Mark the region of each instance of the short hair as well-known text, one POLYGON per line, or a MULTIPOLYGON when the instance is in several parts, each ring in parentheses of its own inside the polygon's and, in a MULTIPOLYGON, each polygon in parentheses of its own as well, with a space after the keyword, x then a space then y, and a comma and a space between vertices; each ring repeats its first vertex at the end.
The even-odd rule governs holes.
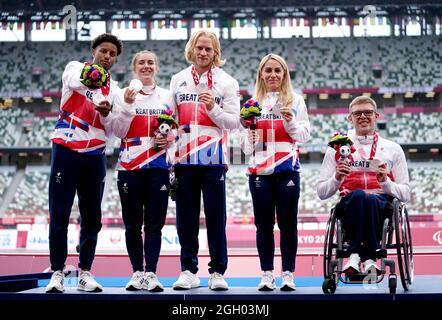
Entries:
POLYGON ((291 83, 291 79, 287 64, 284 58, 274 53, 270 53, 261 59, 256 75, 256 79, 254 97, 259 103, 263 103, 263 101, 266 95, 266 90, 264 82, 261 77, 261 73, 265 65, 268 61, 272 59, 276 61, 281 64, 284 73, 284 77, 282 81, 281 86, 280 98, 281 102, 284 106, 291 105, 294 100, 294 91, 293 87, 291 83))
POLYGON ((371 98, 367 96, 362 95, 355 98, 350 102, 349 107, 349 111, 351 112, 353 106, 355 105, 366 104, 366 103, 370 104, 374 107, 374 111, 377 112, 377 105, 375 101, 371 98))
POLYGON ((104 42, 108 42, 113 44, 116 46, 117 50, 117 56, 119 56, 123 50, 123 46, 121 40, 120 41, 118 37, 109 33, 103 33, 91 41, 91 48, 94 49, 104 42))
POLYGON ((186 60, 190 63, 195 63, 195 57, 193 53, 193 49, 194 49, 199 38, 203 36, 210 38, 212 41, 213 48, 215 52, 214 60, 213 61, 213 65, 217 67, 221 66, 225 64, 225 60, 221 60, 221 47, 220 42, 216 34, 208 30, 200 30, 192 34, 185 47, 185 56, 186 60))
POLYGON ((138 59, 141 54, 150 54, 153 56, 155 63, 156 67, 156 71, 160 70, 159 69, 159 61, 158 57, 154 52, 147 50, 143 50, 134 54, 134 55, 131 62, 132 72, 134 76, 135 74, 135 66, 138 59))

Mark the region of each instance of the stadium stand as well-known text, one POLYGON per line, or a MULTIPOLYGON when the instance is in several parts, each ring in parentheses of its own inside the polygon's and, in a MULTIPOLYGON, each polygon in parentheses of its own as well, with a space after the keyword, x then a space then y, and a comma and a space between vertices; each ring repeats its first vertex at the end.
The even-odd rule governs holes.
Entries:
MULTIPOLYGON (((386 128, 385 136, 399 143, 435 143, 440 141, 441 135, 440 123, 442 122, 442 112, 434 112, 426 113, 422 112, 414 113, 389 113, 387 114, 380 110, 381 118, 387 123, 386 128)), ((4 146, 15 146, 19 141, 23 131, 25 131, 24 147, 50 147, 50 139, 57 117, 53 115, 44 117, 33 116, 26 110, 13 108, 14 112, 7 110, 7 116, 11 117, 12 121, 0 120, 0 131, 4 133, 4 146), (14 125, 14 123, 20 123, 24 117, 31 118, 32 125, 25 130, 19 125, 14 125)), ((328 114, 317 113, 309 115, 312 128, 310 140, 301 146, 311 149, 318 149, 323 151, 328 140, 336 131, 347 132, 350 127, 348 122, 346 113, 328 114)), ((231 146, 236 147, 240 147, 240 142, 239 135, 235 133, 229 136, 231 146)), ((121 140, 113 138, 109 143, 110 148, 118 148, 121 140)))
MULTIPOLYGON (((28 166, 12 200, 9 204, 4 214, 5 217, 26 217, 31 218, 37 215, 47 215, 49 166, 28 166)), ((409 169, 412 193, 412 198, 408 206, 410 215, 440 214, 442 210, 442 194, 434 192, 442 189, 442 164, 436 163, 411 163, 409 169)), ((227 212, 229 217, 242 218, 247 221, 247 217, 251 217, 253 213, 251 198, 248 188, 248 178, 246 174, 246 165, 231 165, 227 173, 226 185, 227 189, 227 212)), ((300 219, 318 215, 327 215, 330 209, 337 201, 337 197, 327 201, 318 200, 315 190, 316 182, 319 176, 319 164, 304 164, 301 168, 301 194, 299 206, 300 219)), ((117 186, 115 170, 108 170, 104 197, 102 203, 103 217, 111 219, 121 218, 121 206, 117 186)), ((15 171, 12 166, 0 171, 0 197, 11 182, 15 171)), ((170 200, 167 218, 175 217, 176 203, 170 200)), ((75 221, 79 217, 77 199, 74 204, 71 220, 75 221)))
POLYGON ((57 117, 42 117, 40 118, 33 118, 34 120, 32 126, 26 134, 25 147, 50 147, 50 137, 54 129, 57 117))
POLYGON ((4 196, 6 192, 7 188, 10 184, 15 171, 15 167, 4 166, 0 166, 0 202, 3 201, 4 196))
MULTIPOLYGON (((327 214, 336 200, 319 201, 314 191, 323 154, 330 137, 337 131, 347 131, 349 127, 346 117, 349 99, 368 90, 379 103, 382 125, 382 135, 399 143, 406 149, 411 145, 416 151, 420 148, 432 149, 437 158, 431 159, 426 155, 416 156, 409 164, 412 194, 408 208, 412 216, 431 214, 436 215, 442 213, 442 196, 438 190, 442 190, 441 140, 442 104, 442 38, 439 31, 430 32, 422 27, 421 36, 404 36, 403 30, 390 37, 309 37, 295 36, 283 39, 221 39, 222 57, 227 60, 224 69, 239 81, 242 96, 252 93, 258 64, 261 58, 272 51, 286 58, 289 65, 295 90, 305 94, 312 129, 310 141, 301 145, 302 166, 301 193, 299 209, 301 219, 327 214), (415 108, 408 106, 403 94, 410 89, 417 95, 415 108), (374 63, 382 68, 381 76, 377 79, 372 71, 374 63), (334 95, 329 101, 320 101, 319 93, 334 95), (395 97, 389 100, 381 98, 384 92, 393 92, 395 97), (437 96, 430 103, 423 97, 427 92, 437 96), (350 94, 350 98, 338 98, 344 89, 350 94)), ((0 42, 0 97, 16 99, 12 107, 6 108, 0 98, 0 162, 0 217, 24 217, 47 216, 50 139, 58 114, 62 70, 70 60, 87 61, 91 58, 89 42, 70 40, 61 42, 47 41, 0 42), (17 101, 25 97, 43 98, 44 95, 55 99, 52 105, 28 105, 17 101), (45 153, 46 157, 24 159, 19 163, 17 153, 45 153)), ((189 65, 184 58, 185 40, 148 40, 144 41, 124 41, 124 50, 111 72, 113 78, 119 81, 122 88, 132 79, 130 61, 134 53, 146 49, 157 53, 161 67, 156 80, 159 85, 167 88, 173 74, 189 65)), ((227 215, 250 224, 252 215, 252 206, 244 162, 240 165, 231 165, 227 175, 227 215)), ((121 208, 114 169, 108 169, 106 187, 102 204, 104 218, 121 222, 121 208)), ((115 162, 120 139, 111 138, 106 151, 110 163, 115 162)), ((234 155, 242 155, 239 151, 239 136, 231 133, 230 139, 234 155)), ((175 202, 169 201, 168 218, 175 218, 175 202)), ((78 219, 78 207, 76 198, 71 218, 73 222, 78 219)), ((399 26, 397 20, 392 29, 399 26)), ((3 23, 0 30, 6 30, 3 23)))
POLYGON ((21 125, 24 117, 29 115, 29 111, 25 109, 17 108, 10 108, 6 109, 0 109, 0 135, 2 138, 0 141, 0 146, 7 147, 14 147, 18 143, 21 132, 21 125))
POLYGON ((18 217, 23 216, 32 217, 35 215, 48 214, 48 192, 47 194, 48 187, 49 167, 45 167, 39 168, 34 168, 28 167, 23 178, 20 183, 11 202, 10 202, 4 215, 11 217, 18 217), (43 189, 47 192, 42 192, 43 189))
MULTIPOLYGON (((268 39, 264 40, 250 39, 233 40, 222 44, 223 56, 227 61, 225 70, 238 80, 241 88, 247 88, 253 85, 255 74, 260 58, 269 52, 273 52, 289 58, 288 62, 296 66, 295 88, 352 88, 381 86, 388 87, 412 86, 419 87, 433 87, 442 83, 442 66, 437 62, 442 60, 442 54, 439 49, 442 45, 441 36, 423 36, 421 37, 387 38, 332 38, 310 39, 297 38, 285 39, 268 39), (373 63, 381 64, 384 70, 380 84, 375 82, 371 69, 373 63), (245 64, 248 68, 244 69, 245 64)), ((60 72, 70 60, 88 61, 91 56, 87 45, 78 42, 26 43, 3 43, 0 49, 0 56, 10 55, 18 58, 6 60, 4 68, 0 68, 0 78, 3 82, 0 94, 7 96, 15 96, 36 90, 59 92, 61 88, 60 72), (38 81, 34 81, 26 72, 37 66, 44 69, 38 81)), ((159 85, 168 87, 171 75, 188 65, 183 56, 185 42, 176 40, 174 41, 134 41, 125 43, 125 50, 119 60, 118 64, 121 75, 113 73, 114 78, 121 79, 125 85, 131 80, 130 60, 134 53, 146 49, 157 52, 160 60, 160 69, 157 79, 159 85)))
POLYGON ((441 138, 441 128, 442 112, 433 112, 431 113, 394 113, 390 115, 388 119, 387 134, 390 138, 399 143, 407 143, 411 142, 420 143, 429 143, 440 142, 441 138))

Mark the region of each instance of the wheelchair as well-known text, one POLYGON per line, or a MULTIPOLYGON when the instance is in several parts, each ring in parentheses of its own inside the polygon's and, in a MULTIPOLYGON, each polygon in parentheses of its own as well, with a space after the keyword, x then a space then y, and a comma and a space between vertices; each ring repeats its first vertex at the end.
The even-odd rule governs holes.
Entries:
POLYGON ((374 273, 366 273, 346 274, 342 272, 343 259, 350 257, 349 246, 343 226, 342 214, 338 203, 332 210, 326 228, 326 232, 324 244, 323 266, 324 280, 322 285, 322 289, 325 294, 331 294, 335 292, 339 281, 343 283, 373 284, 381 282, 386 274, 386 266, 390 270, 388 282, 389 292, 392 294, 396 293, 397 284, 396 263, 393 259, 388 259, 387 256, 388 251, 396 252, 400 278, 404 291, 408 291, 409 287, 413 283, 414 271, 413 252, 410 225, 406 208, 398 199, 391 197, 384 212, 381 234, 381 243, 380 248, 376 253, 377 258, 381 260, 381 268, 380 272, 374 273))

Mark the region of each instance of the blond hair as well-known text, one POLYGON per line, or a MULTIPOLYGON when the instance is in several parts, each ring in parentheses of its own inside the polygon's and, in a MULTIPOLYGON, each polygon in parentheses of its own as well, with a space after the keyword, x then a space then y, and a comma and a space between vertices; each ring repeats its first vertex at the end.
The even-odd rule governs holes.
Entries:
POLYGON ((196 58, 193 51, 199 38, 203 36, 211 39, 213 48, 215 53, 214 59, 212 63, 213 66, 219 67, 225 64, 225 60, 221 60, 221 46, 218 38, 215 33, 208 30, 200 30, 192 34, 185 47, 185 57, 188 62, 192 64, 195 62, 196 58))
POLYGON ((148 50, 143 50, 134 54, 134 55, 131 62, 132 72, 133 75, 136 79, 135 68, 136 64, 140 55, 145 54, 149 54, 153 56, 156 68, 155 69, 154 79, 155 81, 155 76, 159 69, 159 61, 158 57, 155 53, 148 50))
POLYGON ((352 108, 355 105, 366 104, 366 103, 370 104, 374 107, 374 111, 377 112, 377 105, 375 101, 371 98, 367 96, 363 96, 363 95, 355 98, 351 101, 349 105, 349 110, 351 114, 352 108))
POLYGON ((262 69, 263 69, 265 64, 271 59, 276 61, 281 64, 284 72, 284 76, 281 84, 280 95, 279 101, 285 106, 291 106, 294 100, 294 90, 292 85, 287 63, 282 57, 274 53, 270 53, 261 59, 256 75, 255 91, 253 96, 255 100, 262 104, 265 98, 267 92, 264 81, 261 76, 262 69))

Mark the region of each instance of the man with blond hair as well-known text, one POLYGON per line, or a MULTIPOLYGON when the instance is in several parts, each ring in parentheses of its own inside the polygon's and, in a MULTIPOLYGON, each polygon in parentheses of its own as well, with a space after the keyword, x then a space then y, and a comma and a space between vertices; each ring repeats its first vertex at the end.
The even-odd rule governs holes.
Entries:
POLYGON ((376 252, 380 245, 380 236, 379 227, 383 212, 389 197, 395 197, 406 203, 410 198, 409 176, 405 156, 401 146, 394 142, 379 136, 375 129, 376 122, 379 117, 376 102, 371 98, 364 96, 359 96, 350 103, 348 121, 352 123, 354 130, 349 131, 348 136, 353 142, 356 150, 351 157, 343 160, 336 156, 336 151, 332 148, 328 148, 322 164, 320 179, 317 185, 317 195, 323 200, 332 197, 338 190, 341 197, 340 204, 341 211, 344 215, 344 228, 348 236, 351 254, 342 272, 351 273, 360 272, 360 261, 364 262, 365 272, 378 272, 379 268, 376 264, 376 252))
POLYGON ((172 287, 177 290, 184 290, 199 287, 200 281, 196 274, 198 270, 198 241, 201 194, 202 192, 207 232, 208 246, 210 254, 209 271, 209 288, 213 290, 227 290, 228 286, 223 276, 227 268, 226 209, 225 175, 228 163, 226 140, 226 130, 238 129, 240 125, 239 113, 240 109, 239 88, 238 82, 220 68, 223 64, 219 39, 213 32, 202 30, 193 34, 186 45, 185 58, 191 65, 172 77, 170 87, 175 99, 179 124, 177 151, 174 169, 177 182, 176 202, 177 230, 181 247, 181 274, 172 287))

